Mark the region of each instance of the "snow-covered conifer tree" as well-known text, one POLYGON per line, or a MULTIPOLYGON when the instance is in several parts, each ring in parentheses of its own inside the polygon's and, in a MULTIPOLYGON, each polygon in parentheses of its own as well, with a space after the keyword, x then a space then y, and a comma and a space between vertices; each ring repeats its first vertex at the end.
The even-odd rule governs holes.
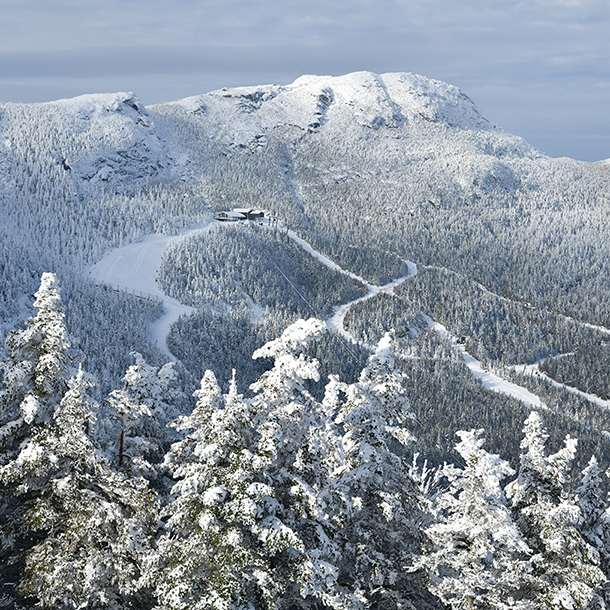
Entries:
POLYGON ((340 505, 331 476, 336 454, 340 446, 340 440, 328 425, 324 408, 306 389, 304 383, 307 379, 319 380, 318 362, 303 353, 308 345, 326 331, 324 323, 314 319, 297 321, 286 329, 281 337, 268 343, 254 353, 253 358, 274 358, 274 367, 262 375, 251 387, 256 393, 252 401, 258 422, 258 453, 271 461, 265 470, 277 505, 278 525, 268 524, 272 529, 283 528, 295 538, 282 550, 283 580, 289 585, 285 594, 285 603, 300 604, 303 598, 316 597, 335 607, 353 607, 359 603, 358 596, 343 590, 337 585, 338 570, 335 564, 339 552, 335 531, 340 505))
POLYGON ((500 484, 503 479, 515 473, 506 461, 483 450, 483 429, 457 432, 461 440, 456 446, 456 450, 463 459, 464 466, 445 465, 440 474, 448 483, 447 488, 435 497, 436 521, 425 530, 434 546, 431 552, 422 555, 421 563, 430 572, 430 589, 446 603, 457 609, 467 607, 499 610, 507 608, 532 608, 531 600, 522 600, 521 588, 527 586, 528 558, 529 550, 513 522, 507 506, 507 501, 500 484))
POLYGON ((598 554, 581 535, 577 527, 581 517, 580 506, 567 494, 568 468, 576 453, 576 440, 567 436, 563 449, 547 457, 545 450, 547 435, 538 412, 532 412, 525 423, 520 467, 517 479, 506 488, 515 521, 533 554, 531 558, 532 574, 530 598, 537 603, 553 609, 606 608, 599 591, 606 578, 600 568, 598 554))
POLYGON ((156 591, 161 608, 174 609, 198 608, 233 609, 273 608, 285 585, 277 576, 284 576, 273 564, 273 557, 292 546, 301 547, 301 541, 277 517, 277 502, 265 472, 270 459, 257 453, 257 438, 252 406, 237 393, 234 375, 227 395, 223 396, 212 372, 207 370, 195 395, 199 400, 190 416, 180 417, 174 425, 180 430, 191 430, 185 439, 173 444, 166 461, 178 480, 172 491, 174 498, 165 509, 167 534, 160 541, 158 554, 149 577, 156 585, 156 591))
MULTIPOLYGON (((34 303, 39 313, 27 320, 25 329, 11 332, 6 340, 7 358, 0 365, 3 374, 0 389, 0 467, 6 466, 18 456, 22 446, 50 422, 67 387, 66 382, 69 377, 67 351, 69 346, 63 316, 59 287, 53 274, 44 272, 34 303)), ((31 495, 16 495, 17 484, 4 475, 0 480, 0 558, 0 572, 14 574, 12 581, 18 580, 21 562, 15 554, 16 550, 29 547, 29 539, 24 533, 25 529, 24 522, 25 502, 31 495)))
POLYGON ((115 417, 118 422, 118 438, 109 446, 109 451, 120 469, 135 475, 151 479, 158 475, 157 466, 162 462, 168 438, 167 427, 168 422, 177 416, 177 411, 164 400, 164 395, 170 382, 173 378, 172 362, 159 369, 147 364, 141 354, 134 352, 135 364, 129 367, 123 379, 124 383, 123 389, 111 392, 108 402, 115 412, 115 417))
POLYGON ((122 608, 141 595, 139 564, 148 550, 149 539, 156 525, 154 499, 144 486, 134 484, 111 472, 90 435, 95 411, 85 389, 92 383, 81 369, 70 379, 67 374, 66 351, 68 343, 62 320, 58 290, 53 276, 45 273, 37 296, 38 316, 29 320, 27 330, 12 334, 9 342, 9 360, 4 367, 9 376, 2 395, 6 405, 16 402, 5 411, 20 419, 18 441, 4 447, 0 468, 1 513, 3 556, 8 558, 2 567, 10 573, 15 587, 11 592, 37 600, 41 605, 66 608, 122 608))
MULTIPOLYGON (((580 484, 574 493, 581 512, 578 528, 582 536, 599 555, 599 564, 607 579, 610 579, 610 510, 607 505, 606 496, 602 483, 602 473, 596 457, 592 456, 588 465, 582 472, 580 484)), ((604 588, 606 603, 610 604, 610 592, 604 588)))
POLYGON ((38 309, 37 315, 27 320, 25 329, 11 332, 6 340, 8 359, 2 363, 3 377, 0 393, 0 460, 12 457, 32 425, 36 426, 49 422, 66 389, 66 382, 69 377, 67 352, 69 347, 58 283, 54 274, 44 273, 41 278, 40 288, 35 295, 34 307, 38 309))
POLYGON ((351 385, 339 384, 333 378, 327 387, 325 409, 337 411, 336 423, 344 429, 342 444, 344 465, 335 470, 334 478, 345 500, 345 515, 341 535, 343 543, 340 580, 354 590, 361 590, 371 604, 407 604, 410 595, 414 599, 414 590, 419 588, 411 569, 425 539, 420 530, 420 523, 425 520, 423 503, 417 487, 403 458, 393 450, 393 445, 405 445, 414 439, 404 424, 411 418, 403 374, 395 368, 391 332, 383 337, 357 382, 351 385), (341 404, 340 392, 345 393, 345 400, 341 404))

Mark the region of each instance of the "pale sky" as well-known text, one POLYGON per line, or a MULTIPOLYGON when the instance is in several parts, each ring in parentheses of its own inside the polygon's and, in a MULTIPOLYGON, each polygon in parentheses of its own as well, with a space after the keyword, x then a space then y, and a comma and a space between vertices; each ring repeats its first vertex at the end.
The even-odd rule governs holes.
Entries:
POLYGON ((90 93, 132 91, 147 105, 203 93, 226 86, 290 83, 303 74, 339 75, 354 71, 412 72, 451 83, 461 88, 493 122, 551 156, 568 156, 590 162, 610 157, 610 0, 171 0, 0 0, 0 102, 41 102, 90 93))

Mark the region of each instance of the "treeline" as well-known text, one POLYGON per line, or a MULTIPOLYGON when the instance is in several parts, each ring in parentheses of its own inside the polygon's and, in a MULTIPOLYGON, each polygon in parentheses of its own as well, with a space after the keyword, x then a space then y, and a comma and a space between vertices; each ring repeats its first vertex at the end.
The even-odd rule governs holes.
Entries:
MULTIPOLYGON (((456 462, 433 468, 418 455, 410 392, 420 381, 398 370, 392 333, 385 334, 353 382, 331 375, 320 400, 307 391, 307 382, 319 380, 319 362, 307 354, 327 330, 319 319, 299 320, 253 353, 253 359, 269 359, 271 365, 252 385, 249 399, 237 392, 235 373, 225 393, 210 370, 204 374, 188 416, 175 406, 184 398, 171 365, 153 367, 138 353, 125 375, 122 387, 109 393, 104 406, 110 417, 96 418, 99 407, 89 396, 93 379, 73 366, 56 276, 44 273, 27 327, 8 335, 0 388, 0 571, 0 597, 3 607, 106 608, 181 610, 187 607, 268 610, 312 607, 345 610, 403 606, 426 610, 463 607, 526 610, 604 608, 610 606, 610 517, 602 466, 593 456, 570 478, 571 465, 582 450, 572 436, 550 445, 542 413, 527 413, 515 471, 508 462, 485 449, 485 432, 479 428, 457 432, 456 462)), ((434 361, 446 347, 435 342, 433 334, 420 334, 419 358, 434 361)))

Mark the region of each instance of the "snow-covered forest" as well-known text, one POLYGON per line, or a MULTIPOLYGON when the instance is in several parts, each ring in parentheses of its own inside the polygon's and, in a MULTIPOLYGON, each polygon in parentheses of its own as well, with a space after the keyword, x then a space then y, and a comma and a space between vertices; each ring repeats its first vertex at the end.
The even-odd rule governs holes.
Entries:
POLYGON ((57 608, 388 608, 605 608, 609 572, 610 516, 599 463, 595 456, 571 480, 570 469, 578 450, 577 440, 568 435, 554 454, 546 447, 548 435, 539 412, 531 411, 524 422, 517 468, 485 448, 485 430, 456 431, 455 449, 460 461, 433 469, 411 446, 415 443, 407 389, 413 382, 396 367, 394 333, 384 334, 356 380, 348 384, 331 374, 320 401, 306 389, 306 380, 319 380, 319 362, 307 355, 307 347, 328 332, 324 323, 314 318, 294 322, 280 336, 257 349, 252 357, 271 359, 271 367, 252 384, 250 399, 237 392, 237 371, 224 394, 211 370, 204 373, 192 412, 180 415, 181 396, 172 363, 157 369, 137 354, 124 376, 122 389, 111 391, 102 407, 91 398, 92 379, 71 355, 57 278, 46 272, 35 295, 35 313, 23 329, 9 334, 0 395, 0 508, 2 512, 2 606, 27 607, 34 603, 57 608))
POLYGON ((298 608, 604 608, 610 601, 606 470, 610 464, 609 342, 610 328, 610 164, 549 158, 492 124, 462 92, 449 85, 410 74, 354 74, 341 77, 303 77, 291 85, 228 89, 146 109, 132 93, 94 95, 44 104, 0 104, 0 607, 101 608, 298 608), (266 210, 264 222, 214 222, 214 213, 239 207, 266 210), (168 236, 157 266, 140 264, 147 250, 130 248, 162 234, 168 236), (137 293, 111 275, 133 255, 137 293), (158 328, 171 300, 185 311, 160 340, 158 328), (104 280, 91 271, 104 259, 104 280))

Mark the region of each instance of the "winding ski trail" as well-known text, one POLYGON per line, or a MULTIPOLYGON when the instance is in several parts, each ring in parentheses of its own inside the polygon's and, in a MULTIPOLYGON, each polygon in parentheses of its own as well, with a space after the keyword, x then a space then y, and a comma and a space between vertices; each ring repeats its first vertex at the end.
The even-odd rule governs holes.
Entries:
MULTIPOLYGON (((156 280, 162 254, 169 244, 189 235, 208 230, 217 221, 211 221, 206 224, 184 230, 178 234, 169 236, 158 234, 148 235, 136 242, 110 251, 99 261, 85 270, 84 274, 97 284, 104 284, 142 296, 161 300, 165 308, 165 314, 150 326, 150 337, 170 359, 177 360, 167 347, 167 338, 172 324, 181 316, 195 313, 196 309, 184 305, 162 292, 156 280)), ((344 328, 343 323, 348 310, 356 304, 371 298, 382 292, 391 294, 398 285, 414 277, 417 273, 417 267, 413 262, 405 261, 408 266, 408 274, 382 286, 373 285, 358 275, 343 269, 330 259, 316 250, 293 231, 284 227, 290 238, 324 265, 364 284, 369 291, 366 295, 337 307, 331 316, 325 321, 328 327, 350 340, 355 340, 344 328)), ((522 387, 483 369, 480 362, 466 352, 445 327, 424 315, 427 324, 447 340, 453 349, 459 351, 466 365, 475 377, 488 389, 511 396, 531 407, 545 407, 539 397, 522 387)), ((558 383, 548 377, 550 382, 569 391, 576 393, 603 407, 610 408, 610 402, 558 383)), ((520 372, 533 371, 536 365, 516 367, 520 372)))
POLYGON ((366 286, 369 292, 364 296, 337 307, 332 316, 325 321, 329 328, 336 331, 344 337, 353 341, 353 337, 344 329, 343 322, 346 315, 350 308, 356 304, 369 299, 382 292, 389 294, 393 292, 394 288, 406 280, 411 278, 417 274, 417 266, 410 261, 406 261, 409 269, 408 275, 399 278, 383 286, 378 286, 371 284, 361 277, 349 271, 343 269, 333 261, 327 257, 313 249, 311 245, 297 235, 291 230, 287 230, 288 235, 306 251, 326 266, 362 283, 366 286))
MULTIPOLYGON (((544 406, 540 398, 523 387, 508 381, 490 372, 483 369, 479 361, 466 352, 463 346, 459 345, 456 338, 452 336, 444 326, 435 322, 428 316, 424 315, 427 324, 449 342, 452 348, 460 352, 465 363, 475 378, 479 379, 487 389, 512 396, 528 406, 540 408, 544 406)), ((288 235, 308 252, 314 256, 325 265, 361 282, 368 288, 369 293, 358 299, 338 307, 331 318, 326 321, 327 326, 350 340, 355 340, 343 327, 343 322, 346 314, 353 305, 373 297, 381 292, 391 294, 396 287, 405 281, 414 277, 417 273, 417 266, 412 261, 405 261, 409 268, 409 274, 383 286, 372 285, 361 277, 351 272, 344 270, 331 260, 322 254, 316 251, 306 242, 292 231, 288 230, 288 235)))
POLYGON ((163 293, 157 282, 157 272, 159 268, 162 254, 169 244, 189 235, 206 230, 212 225, 213 221, 207 224, 184 230, 176 235, 153 234, 145 236, 138 241, 107 252, 102 259, 85 270, 83 274, 96 284, 104 284, 123 291, 149 298, 156 298, 162 301, 165 309, 163 316, 151 324, 149 331, 150 339, 169 357, 175 362, 176 359, 168 348, 166 340, 171 326, 181 316, 195 313, 196 309, 185 305, 163 293))

